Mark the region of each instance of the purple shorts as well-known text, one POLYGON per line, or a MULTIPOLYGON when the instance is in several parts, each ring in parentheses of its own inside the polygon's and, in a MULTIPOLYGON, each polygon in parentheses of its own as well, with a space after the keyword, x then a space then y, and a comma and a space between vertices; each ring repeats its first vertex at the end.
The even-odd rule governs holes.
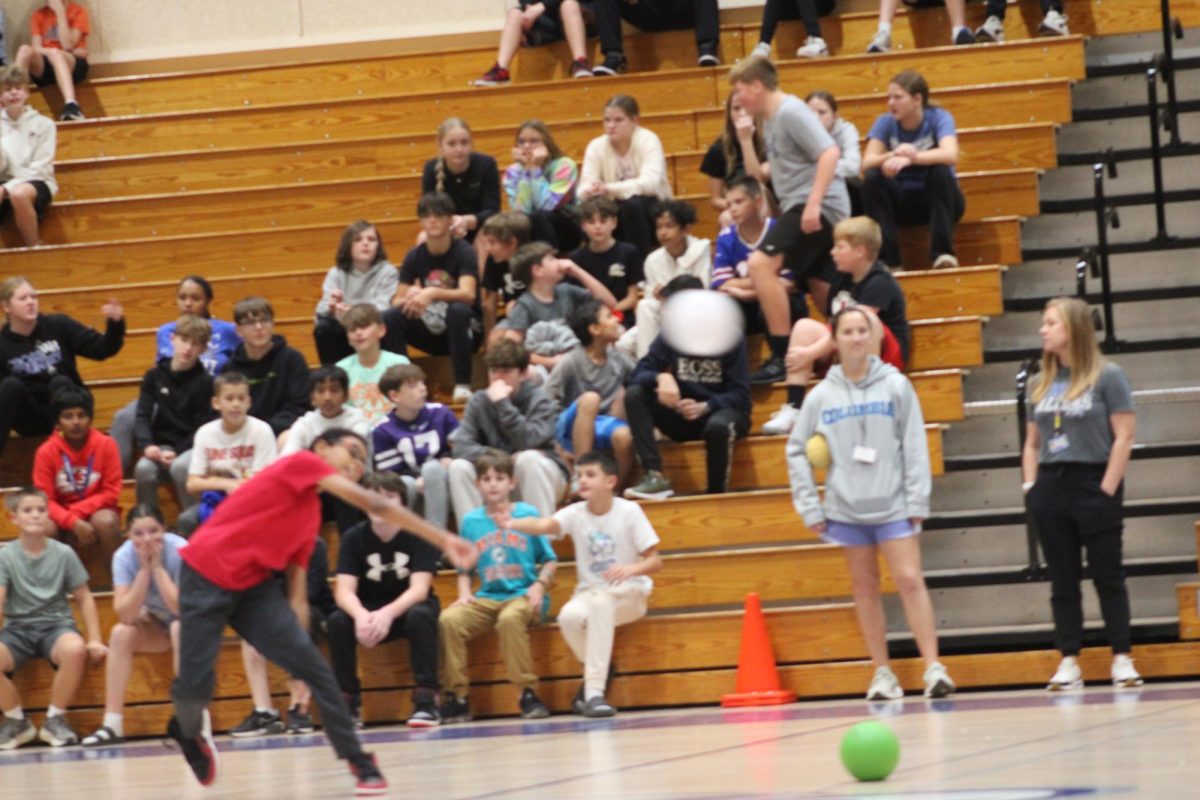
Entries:
POLYGON ((875 525, 850 523, 827 520, 826 531, 820 536, 826 542, 846 547, 874 546, 884 541, 900 539, 914 535, 919 532, 908 519, 875 525))

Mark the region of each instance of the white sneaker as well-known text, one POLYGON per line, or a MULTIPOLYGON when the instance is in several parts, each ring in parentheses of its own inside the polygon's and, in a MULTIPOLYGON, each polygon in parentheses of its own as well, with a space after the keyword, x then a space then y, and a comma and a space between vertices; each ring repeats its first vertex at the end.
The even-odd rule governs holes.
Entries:
POLYGON ((752 58, 760 58, 770 60, 771 54, 771 44, 767 42, 760 42, 753 48, 751 55, 752 58))
POLYGON ((789 434, 799 418, 800 410, 785 402, 770 418, 763 426, 763 434, 768 435, 784 435, 789 434))
POLYGON ((452 397, 452 402, 456 403, 469 401, 472 395, 472 392, 470 386, 465 384, 459 384, 454 387, 452 397))
POLYGON ((808 36, 803 44, 796 52, 796 56, 802 58, 819 58, 829 56, 829 51, 826 43, 824 39, 820 37, 808 36))
POLYGON ((1143 685, 1144 681, 1136 670, 1131 657, 1126 654, 1115 655, 1112 663, 1111 674, 1114 687, 1119 688, 1135 688, 1143 685))
POLYGON ((924 696, 928 698, 943 698, 953 693, 956 687, 943 665, 939 662, 935 662, 924 672, 924 696))
POLYGON ((892 41, 890 32, 883 30, 878 30, 871 41, 867 49, 867 53, 886 53, 890 52, 892 45, 892 41))
POLYGON ((953 254, 941 254, 933 261, 932 269, 957 269, 960 265, 958 259, 953 254))
POLYGON ((987 17, 984 24, 975 30, 974 34, 977 42, 994 42, 1001 43, 1005 41, 1004 22, 997 16, 992 15, 987 17))
POLYGON ((887 666, 881 666, 876 670, 865 698, 870 701, 885 700, 894 700, 903 699, 904 691, 893 671, 887 666))
POLYGON ((1076 659, 1072 657, 1064 657, 1047 686, 1048 691, 1055 692, 1068 691, 1082 689, 1084 685, 1081 670, 1076 659))
POLYGON ((1061 13, 1052 9, 1046 13, 1038 29, 1038 34, 1045 36, 1065 36, 1070 34, 1066 17, 1061 13))

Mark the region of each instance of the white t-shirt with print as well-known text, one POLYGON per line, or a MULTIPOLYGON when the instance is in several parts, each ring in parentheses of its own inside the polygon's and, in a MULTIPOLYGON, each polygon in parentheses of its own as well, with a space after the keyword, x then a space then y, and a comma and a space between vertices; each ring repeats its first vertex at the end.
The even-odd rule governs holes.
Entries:
POLYGON ((231 434, 224 430, 222 420, 218 419, 205 424, 198 429, 195 435, 189 474, 199 476, 210 476, 215 473, 240 478, 259 472, 271 463, 277 456, 276 438, 269 424, 254 417, 247 417, 241 429, 231 434))
MULTIPOLYGON (((607 514, 597 516, 588 511, 587 502, 577 502, 555 513, 554 518, 561 527, 563 536, 570 535, 574 541, 577 576, 576 593, 608 584, 602 574, 613 565, 637 564, 640 560, 640 554, 657 545, 660 540, 639 504, 621 498, 614 498, 612 507, 607 514)), ((648 594, 654 584, 649 576, 636 576, 628 583, 641 587, 648 594)))

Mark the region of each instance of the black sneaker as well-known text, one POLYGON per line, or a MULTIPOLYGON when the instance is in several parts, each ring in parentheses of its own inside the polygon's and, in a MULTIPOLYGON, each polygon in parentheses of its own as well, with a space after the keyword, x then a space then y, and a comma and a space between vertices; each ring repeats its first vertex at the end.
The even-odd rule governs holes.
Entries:
POLYGON ((583 684, 581 684, 576 694, 572 699, 571 706, 573 713, 582 715, 585 707, 585 688, 583 684))
POLYGON ((606 54, 604 62, 593 67, 593 76, 613 76, 627 72, 628 68, 628 64, 623 52, 615 51, 606 54))
POLYGON ((311 713, 307 711, 303 711, 298 704, 292 706, 288 709, 286 729, 288 734, 305 734, 315 732, 315 727, 311 713))
POLYGON ((248 738, 266 735, 283 733, 286 729, 285 724, 277 711, 260 711, 256 709, 249 714, 245 719, 230 731, 230 735, 235 738, 248 738))
POLYGON ((388 787, 388 783, 378 768, 374 754, 361 753, 347 759, 349 767, 356 780, 355 795, 360 796, 369 796, 386 794, 388 787))
POLYGON ((700 48, 697 63, 698 67, 716 67, 721 65, 721 62, 714 46, 709 45, 700 48))
POLYGON ((956 46, 962 46, 973 45, 977 43, 976 38, 969 28, 964 27, 958 31, 954 38, 953 43, 956 46))
POLYGON ((439 711, 442 723, 447 724, 472 721, 473 717, 467 697, 460 698, 451 692, 447 692, 439 711))
POLYGON ((64 106, 59 118, 62 121, 75 121, 85 119, 85 115, 77 102, 67 102, 64 106))
POLYGON ((772 356, 760 366, 761 367, 750 375, 749 380, 751 385, 770 385, 785 380, 787 373, 784 358, 776 356, 772 356))
POLYGON ((542 719, 550 716, 550 711, 548 708, 532 689, 527 688, 522 692, 519 703, 521 711, 521 717, 528 720, 537 719, 542 719))
POLYGON ((176 718, 172 717, 168 724, 167 735, 178 743, 183 754, 201 786, 208 786, 215 782, 218 772, 219 758, 211 730, 211 720, 209 712, 205 709, 200 735, 192 739, 183 736, 176 718))
POLYGON ((617 710, 601 695, 593 698, 583 703, 582 708, 579 712, 582 716, 589 718, 606 718, 615 716, 617 710))
POLYGON ((406 722, 408 727, 419 728, 426 728, 439 726, 441 721, 438 710, 436 693, 429 690, 418 690, 414 695, 414 710, 406 722))

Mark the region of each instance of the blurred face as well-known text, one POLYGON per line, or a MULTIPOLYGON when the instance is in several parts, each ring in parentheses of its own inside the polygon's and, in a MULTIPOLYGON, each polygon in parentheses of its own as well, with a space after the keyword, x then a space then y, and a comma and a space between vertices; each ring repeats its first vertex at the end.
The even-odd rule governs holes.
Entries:
POLYGON ((489 367, 487 371, 489 383, 497 381, 502 381, 507 384, 515 391, 518 389, 522 381, 522 370, 515 367, 489 367))
POLYGON ((477 479, 478 487, 485 503, 493 505, 506 502, 515 487, 515 480, 510 476, 494 469, 489 469, 477 479))
POLYGON ((190 314, 203 317, 208 316, 208 299, 202 287, 193 281, 184 281, 177 289, 176 299, 180 314, 190 314))
POLYGON ((615 107, 609 107, 604 110, 603 122, 605 133, 613 144, 624 145, 630 142, 637 123, 636 118, 630 116, 622 109, 615 107))
POLYGON ((836 118, 832 108, 825 100, 817 97, 814 97, 807 102, 809 107, 817 116, 826 130, 830 132, 836 118))
POLYGON ((871 335, 870 325, 864 313, 845 313, 839 319, 838 326, 835 332, 835 341, 838 352, 843 362, 860 360, 868 357, 871 335))
POLYGON ((374 227, 370 227, 359 232, 355 237, 351 247, 351 255, 355 266, 368 267, 375 263, 379 247, 378 233, 374 227))
POLYGON ((342 476, 356 483, 360 481, 366 469, 367 455, 367 449, 364 443, 356 437, 346 436, 333 444, 319 443, 316 450, 317 454, 322 458, 342 476))
POLYGON ((316 385, 311 394, 310 400, 315 409, 325 418, 334 418, 340 414, 346 401, 346 393, 339 382, 332 380, 326 380, 316 385))
POLYGON ((909 119, 922 113, 921 96, 911 94, 897 84, 892 83, 888 85, 887 104, 889 113, 898 120, 909 119))
POLYGON ((462 172, 467 168, 472 150, 472 142, 470 133, 465 128, 455 127, 446 132, 440 143, 441 154, 446 163, 453 172, 462 172))
POLYGON ((398 409, 403 412, 412 412, 420 410, 427 403, 428 391, 425 381, 407 381, 401 385, 399 389, 388 394, 389 398, 398 409))
POLYGON ((191 339, 174 334, 172 340, 174 365, 179 369, 188 369, 195 364, 202 353, 206 350, 206 346, 191 339))
POLYGON ((11 514, 14 523, 22 533, 45 533, 49 522, 48 505, 46 500, 38 496, 25 496, 20 499, 15 510, 11 514))
POLYGON ((1051 307, 1044 311, 1039 333, 1042 340, 1044 352, 1052 354, 1060 355, 1069 351, 1070 343, 1070 331, 1057 308, 1051 307))
POLYGON ((869 261, 866 246, 856 246, 844 239, 836 239, 831 252, 832 257, 839 272, 851 273, 869 261))
POLYGON ((373 323, 368 325, 357 327, 347 333, 349 343, 356 353, 376 347, 386 333, 386 327, 381 323, 373 323))
POLYGON ((248 385, 244 384, 223 385, 213 399, 213 407, 218 413, 223 421, 232 426, 240 426, 245 419, 251 404, 251 399, 248 385))
POLYGON ((734 105, 740 107, 744 113, 757 114, 763 112, 763 99, 766 94, 765 86, 756 81, 749 83, 739 82, 734 85, 734 105))
POLYGON ((58 426, 67 440, 73 442, 81 442, 86 439, 90 430, 92 419, 84 408, 70 408, 65 410, 59 415, 58 426))
POLYGON ((728 210, 735 224, 739 226, 758 218, 758 209, 756 199, 743 189, 737 188, 726 192, 725 196, 728 210))
POLYGON ((580 468, 578 475, 579 479, 579 495, 581 499, 588 500, 598 493, 602 495, 611 495, 615 488, 618 476, 606 474, 599 465, 589 464, 580 468))
MULTIPOLYGON (((369 517, 373 532, 385 541, 390 540, 398 532, 394 525, 381 516, 370 514, 369 517)), ((398 494, 380 489, 374 489, 374 493, 390 501, 399 505, 403 505, 403 500, 398 494)))
POLYGON ((429 239, 440 239, 449 235, 452 216, 433 215, 429 215, 420 218, 419 223, 423 231, 429 239))
POLYGON ((30 283, 26 282, 18 286, 9 300, 0 304, 10 322, 15 322, 29 324, 35 323, 39 312, 39 304, 37 292, 30 283))
POLYGON ((670 213, 662 213, 655 220, 657 241, 661 246, 674 249, 684 242, 686 234, 685 230, 670 213))
POLYGON ((599 215, 595 215, 582 221, 582 228, 591 243, 607 244, 611 240, 618 223, 617 218, 609 218, 599 215))
POLYGON ((140 552, 146 547, 162 542, 165 534, 165 529, 162 524, 152 517, 142 517, 135 520, 130 526, 127 533, 128 537, 136 551, 140 552))
POLYGON ((9 117, 13 120, 22 111, 27 102, 29 96, 27 88, 20 84, 10 84, 0 88, 0 103, 8 113, 9 117))

